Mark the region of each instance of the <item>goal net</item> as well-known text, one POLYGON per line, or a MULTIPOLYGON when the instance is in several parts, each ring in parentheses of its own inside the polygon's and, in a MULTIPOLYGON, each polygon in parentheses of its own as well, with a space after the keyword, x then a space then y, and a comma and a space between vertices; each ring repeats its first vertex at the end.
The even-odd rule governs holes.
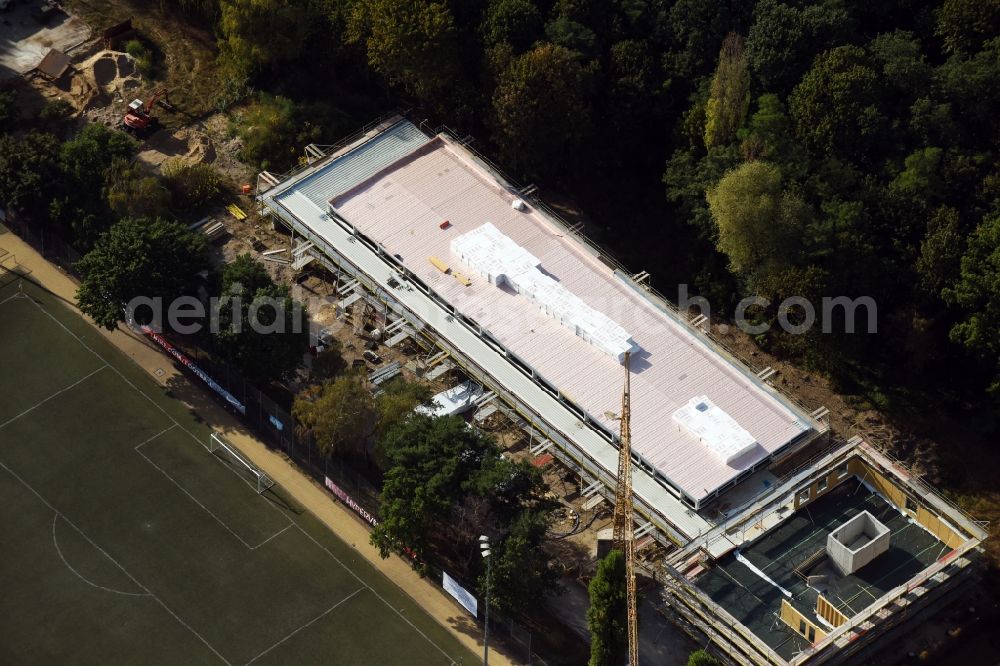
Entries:
POLYGON ((274 485, 274 481, 262 470, 236 449, 237 448, 216 433, 212 433, 207 447, 210 452, 218 457, 231 468, 246 479, 251 486, 256 488, 258 494, 263 493, 274 485))

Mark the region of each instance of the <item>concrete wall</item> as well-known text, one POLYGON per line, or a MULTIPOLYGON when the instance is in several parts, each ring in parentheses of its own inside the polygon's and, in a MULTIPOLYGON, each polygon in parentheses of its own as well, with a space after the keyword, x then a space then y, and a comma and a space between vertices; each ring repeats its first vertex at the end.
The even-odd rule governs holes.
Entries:
POLYGON ((865 510, 829 534, 827 540, 826 551, 832 562, 842 575, 848 575, 857 571, 888 550, 890 543, 890 531, 865 510), (861 537, 867 537, 867 542, 859 546, 853 547, 854 542, 861 537))

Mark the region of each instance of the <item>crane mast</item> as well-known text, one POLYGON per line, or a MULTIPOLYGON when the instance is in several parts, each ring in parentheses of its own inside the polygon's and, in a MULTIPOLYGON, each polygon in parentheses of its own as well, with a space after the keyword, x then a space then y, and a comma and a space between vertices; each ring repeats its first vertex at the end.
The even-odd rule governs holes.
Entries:
POLYGON ((625 378, 620 419, 620 442, 615 507, 613 525, 613 541, 614 547, 621 550, 624 556, 626 573, 627 626, 629 662, 630 666, 638 666, 637 594, 634 569, 635 557, 631 462, 630 408, 630 384, 629 353, 626 351, 624 360, 625 378))

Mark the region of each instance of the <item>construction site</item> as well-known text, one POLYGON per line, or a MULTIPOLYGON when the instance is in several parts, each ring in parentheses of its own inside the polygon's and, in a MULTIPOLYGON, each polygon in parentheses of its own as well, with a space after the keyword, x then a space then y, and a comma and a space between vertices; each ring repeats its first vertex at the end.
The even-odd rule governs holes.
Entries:
POLYGON ((433 413, 471 413, 470 422, 520 443, 513 448, 539 466, 556 465, 554 488, 574 507, 566 522, 579 525, 581 512, 597 514, 615 505, 614 534, 601 537, 632 549, 637 573, 662 585, 661 610, 703 646, 737 664, 838 663, 883 649, 903 627, 955 600, 975 576, 985 530, 886 455, 857 437, 845 442, 830 432, 826 408, 806 408, 771 384, 773 368, 752 369, 711 337, 704 315, 681 313, 648 285, 648 273, 630 273, 536 198, 534 186, 518 187, 446 128, 432 131, 396 115, 377 122, 335 145, 306 147, 304 164, 290 174, 259 173, 256 190, 259 213, 290 238, 285 248, 265 251, 295 272, 311 264, 324 266, 332 278, 334 306, 328 336, 355 310, 354 323, 376 333, 386 353, 408 344, 419 360, 389 362, 375 373, 382 382, 404 367, 441 388, 433 413), (623 478, 631 494, 625 526, 621 505, 623 478))

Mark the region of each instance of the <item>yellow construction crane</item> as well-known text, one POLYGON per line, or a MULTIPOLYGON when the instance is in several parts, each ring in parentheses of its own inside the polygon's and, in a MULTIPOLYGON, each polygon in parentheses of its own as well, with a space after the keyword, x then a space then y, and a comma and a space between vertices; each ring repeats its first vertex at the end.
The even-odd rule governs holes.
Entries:
POLYGON ((625 558, 627 602, 627 618, 629 666, 638 666, 637 594, 634 569, 635 557, 631 463, 630 406, 630 386, 629 353, 624 356, 625 378, 620 419, 620 444, 615 506, 613 526, 613 547, 621 550, 625 558))

